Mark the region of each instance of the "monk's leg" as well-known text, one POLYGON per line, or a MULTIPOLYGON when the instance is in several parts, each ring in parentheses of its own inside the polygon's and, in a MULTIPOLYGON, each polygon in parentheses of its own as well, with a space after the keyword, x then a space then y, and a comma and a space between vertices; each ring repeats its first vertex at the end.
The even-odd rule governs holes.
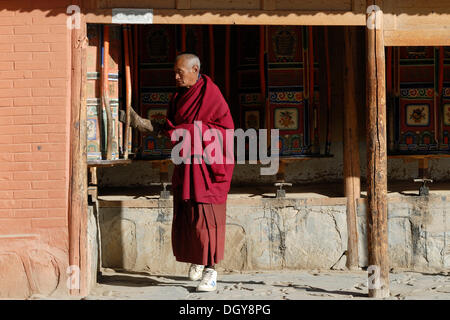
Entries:
POLYGON ((221 204, 203 204, 203 210, 207 224, 208 234, 209 239, 208 248, 207 262, 206 263, 207 267, 212 267, 224 258, 225 235, 226 217, 226 203, 221 204))
POLYGON ((214 204, 206 203, 200 205, 203 213, 206 224, 208 238, 207 243, 202 245, 208 250, 204 254, 204 260, 206 257, 206 266, 204 269, 201 280, 197 287, 197 291, 214 291, 217 287, 217 272, 214 267, 216 263, 223 259, 224 255, 225 230, 226 212, 226 208, 225 204, 214 204))
POLYGON ((183 201, 174 191, 174 214, 172 228, 172 248, 177 261, 185 262, 207 266, 213 266, 223 259, 224 255, 226 212, 226 204, 217 204, 197 203, 189 201, 183 201))

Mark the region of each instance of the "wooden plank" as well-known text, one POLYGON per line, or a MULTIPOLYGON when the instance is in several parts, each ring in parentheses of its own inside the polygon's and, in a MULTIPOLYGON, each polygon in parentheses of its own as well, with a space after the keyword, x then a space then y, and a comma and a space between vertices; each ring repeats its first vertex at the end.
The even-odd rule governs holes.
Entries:
POLYGON ((354 13, 365 13, 366 11, 366 0, 352 0, 351 8, 354 13))
POLYGON ((121 165, 126 165, 131 164, 132 160, 128 160, 121 159, 117 160, 91 160, 87 162, 87 164, 89 168, 96 167, 111 167, 121 165))
MULTIPOLYGON (((250 25, 337 25, 365 25, 366 21, 364 13, 355 13, 347 11, 310 11, 288 10, 275 10, 271 11, 261 10, 252 10, 251 12, 244 10, 186 10, 154 9, 153 24, 214 24, 221 25, 225 24, 250 25)), ((91 9, 86 15, 86 19, 88 23, 111 23, 111 9, 91 9)))
POLYGON ((191 0, 131 0, 94 0, 98 2, 98 7, 103 9, 110 8, 158 8, 183 9, 177 7, 179 1, 181 6, 183 5, 183 2, 188 2, 191 0))
POLYGON ((359 150, 358 125, 358 111, 356 98, 355 81, 356 81, 354 64, 357 62, 356 55, 356 31, 354 27, 345 27, 344 31, 345 35, 344 47, 345 49, 345 75, 344 82, 346 86, 344 93, 344 139, 343 143, 344 163, 344 175, 345 195, 347 198, 347 225, 348 235, 347 258, 346 265, 348 269, 353 270, 358 269, 359 265, 358 248, 358 243, 356 201, 360 196, 360 173, 359 150))
POLYGON ((450 27, 449 29, 421 30, 384 30, 385 44, 387 46, 450 46, 450 27))
POLYGON ((189 9, 191 8, 191 0, 176 0, 176 9, 180 10, 189 9))
POLYGON ((388 158, 391 159, 401 159, 412 160, 429 159, 449 158, 450 158, 450 154, 432 154, 420 155, 416 155, 410 154, 412 155, 407 154, 409 155, 389 155, 388 158))
POLYGON ((352 11, 352 0, 275 0, 276 8, 282 10, 312 10, 316 11, 327 10, 333 11, 337 10, 342 11, 352 11))
POLYGON ((366 125, 367 131, 367 223, 369 275, 369 297, 382 298, 389 296, 389 273, 387 219, 387 157, 386 134, 386 106, 385 63, 383 33, 383 26, 381 22, 377 29, 376 24, 382 17, 382 12, 371 11, 368 15, 368 21, 374 22, 366 27, 367 37, 367 121, 366 125))
POLYGON ((207 0, 191 0, 190 3, 192 9, 204 9, 209 10, 213 9, 238 10, 255 10, 260 8, 260 0, 244 0, 246 1, 238 0, 215 1, 207 0))
POLYGON ((88 294, 87 281, 88 272, 87 263, 86 240, 87 242, 87 170, 86 135, 87 131, 86 124, 86 77, 87 73, 86 56, 87 39, 86 34, 86 27, 83 14, 81 14, 81 19, 80 28, 73 28, 71 32, 71 115, 70 138, 69 201, 68 227, 69 235, 69 265, 78 267, 80 279, 79 288, 69 288, 70 295, 79 295, 84 296, 88 294))
POLYGON ((261 0, 261 2, 260 6, 262 10, 275 10, 276 8, 276 1, 274 0, 261 0))

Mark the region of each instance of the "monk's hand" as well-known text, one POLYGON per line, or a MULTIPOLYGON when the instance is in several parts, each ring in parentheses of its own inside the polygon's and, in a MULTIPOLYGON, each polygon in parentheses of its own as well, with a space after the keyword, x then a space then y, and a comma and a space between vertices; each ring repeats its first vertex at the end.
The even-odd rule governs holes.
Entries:
MULTIPOLYGON (((155 131, 154 130, 152 123, 149 119, 146 119, 141 117, 135 112, 133 108, 130 108, 130 125, 131 127, 136 129, 142 133, 147 134, 155 131)), ((126 121, 126 114, 124 110, 120 110, 119 113, 119 121, 123 122, 124 124, 126 121)))

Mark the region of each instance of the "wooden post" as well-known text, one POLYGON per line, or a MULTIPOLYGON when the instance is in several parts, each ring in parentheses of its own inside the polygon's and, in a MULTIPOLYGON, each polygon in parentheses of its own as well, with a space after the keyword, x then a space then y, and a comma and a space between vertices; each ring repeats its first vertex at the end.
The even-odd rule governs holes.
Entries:
POLYGON ((124 155, 124 159, 128 159, 128 155, 129 151, 128 148, 130 133, 130 118, 131 98, 132 92, 130 66, 129 41, 130 31, 129 26, 124 26, 123 29, 124 57, 125 61, 126 95, 126 115, 124 127, 124 138, 123 145, 124 155))
POLYGON ((357 222, 356 202, 360 195, 360 169, 359 152, 358 121, 357 117, 358 111, 356 98, 355 81, 355 70, 354 66, 356 57, 355 52, 357 43, 356 36, 356 31, 354 27, 346 26, 344 30, 345 64, 345 78, 344 82, 347 89, 344 92, 344 136, 343 143, 344 165, 344 175, 345 195, 347 199, 347 226, 348 234, 347 257, 346 267, 352 271, 359 267, 357 222))
POLYGON ((369 297, 381 298, 389 296, 389 271, 388 248, 387 219, 387 165, 386 130, 386 102, 384 41, 383 34, 383 14, 381 10, 372 10, 367 17, 367 83, 367 183, 367 218, 369 289, 369 297))
POLYGON ((112 134, 113 130, 112 125, 112 113, 110 104, 109 91, 109 26, 105 25, 103 28, 103 40, 104 44, 102 69, 102 98, 106 113, 107 123, 106 151, 106 159, 111 161, 112 157, 112 134))
MULTIPOLYGON (((138 78, 139 67, 138 54, 139 49, 138 30, 139 25, 132 25, 133 41, 133 51, 134 55, 133 78, 132 83, 133 87, 132 104, 137 111, 140 116, 141 112, 139 106, 139 91, 138 78)), ((137 150, 139 146, 140 136, 139 130, 132 133, 133 141, 132 145, 133 147, 133 152, 137 153, 137 150)))
POLYGON ((71 275, 79 278, 79 287, 69 287, 69 293, 72 295, 79 295, 84 296, 88 295, 87 280, 88 271, 87 264, 86 244, 87 238, 87 173, 86 134, 87 130, 86 123, 86 77, 87 73, 86 56, 87 39, 86 34, 86 25, 83 14, 81 18, 80 28, 73 28, 71 32, 71 112, 70 135, 69 203, 68 218, 69 244, 69 263, 74 273, 71 275), (72 268, 80 268, 78 271, 72 268))

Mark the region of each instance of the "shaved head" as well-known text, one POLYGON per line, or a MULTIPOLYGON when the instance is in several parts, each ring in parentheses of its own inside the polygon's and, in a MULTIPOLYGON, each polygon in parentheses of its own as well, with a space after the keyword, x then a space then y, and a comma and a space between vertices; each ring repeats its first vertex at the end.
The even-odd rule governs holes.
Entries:
POLYGON ((176 57, 175 62, 176 63, 181 59, 185 61, 186 65, 188 68, 192 68, 193 66, 197 66, 200 71, 200 69, 201 63, 199 58, 197 55, 189 53, 184 53, 180 54, 176 57))
POLYGON ((176 57, 174 65, 175 78, 177 87, 181 87, 188 88, 192 87, 197 81, 199 79, 200 67, 200 59, 195 54, 187 53, 182 53, 176 57))

